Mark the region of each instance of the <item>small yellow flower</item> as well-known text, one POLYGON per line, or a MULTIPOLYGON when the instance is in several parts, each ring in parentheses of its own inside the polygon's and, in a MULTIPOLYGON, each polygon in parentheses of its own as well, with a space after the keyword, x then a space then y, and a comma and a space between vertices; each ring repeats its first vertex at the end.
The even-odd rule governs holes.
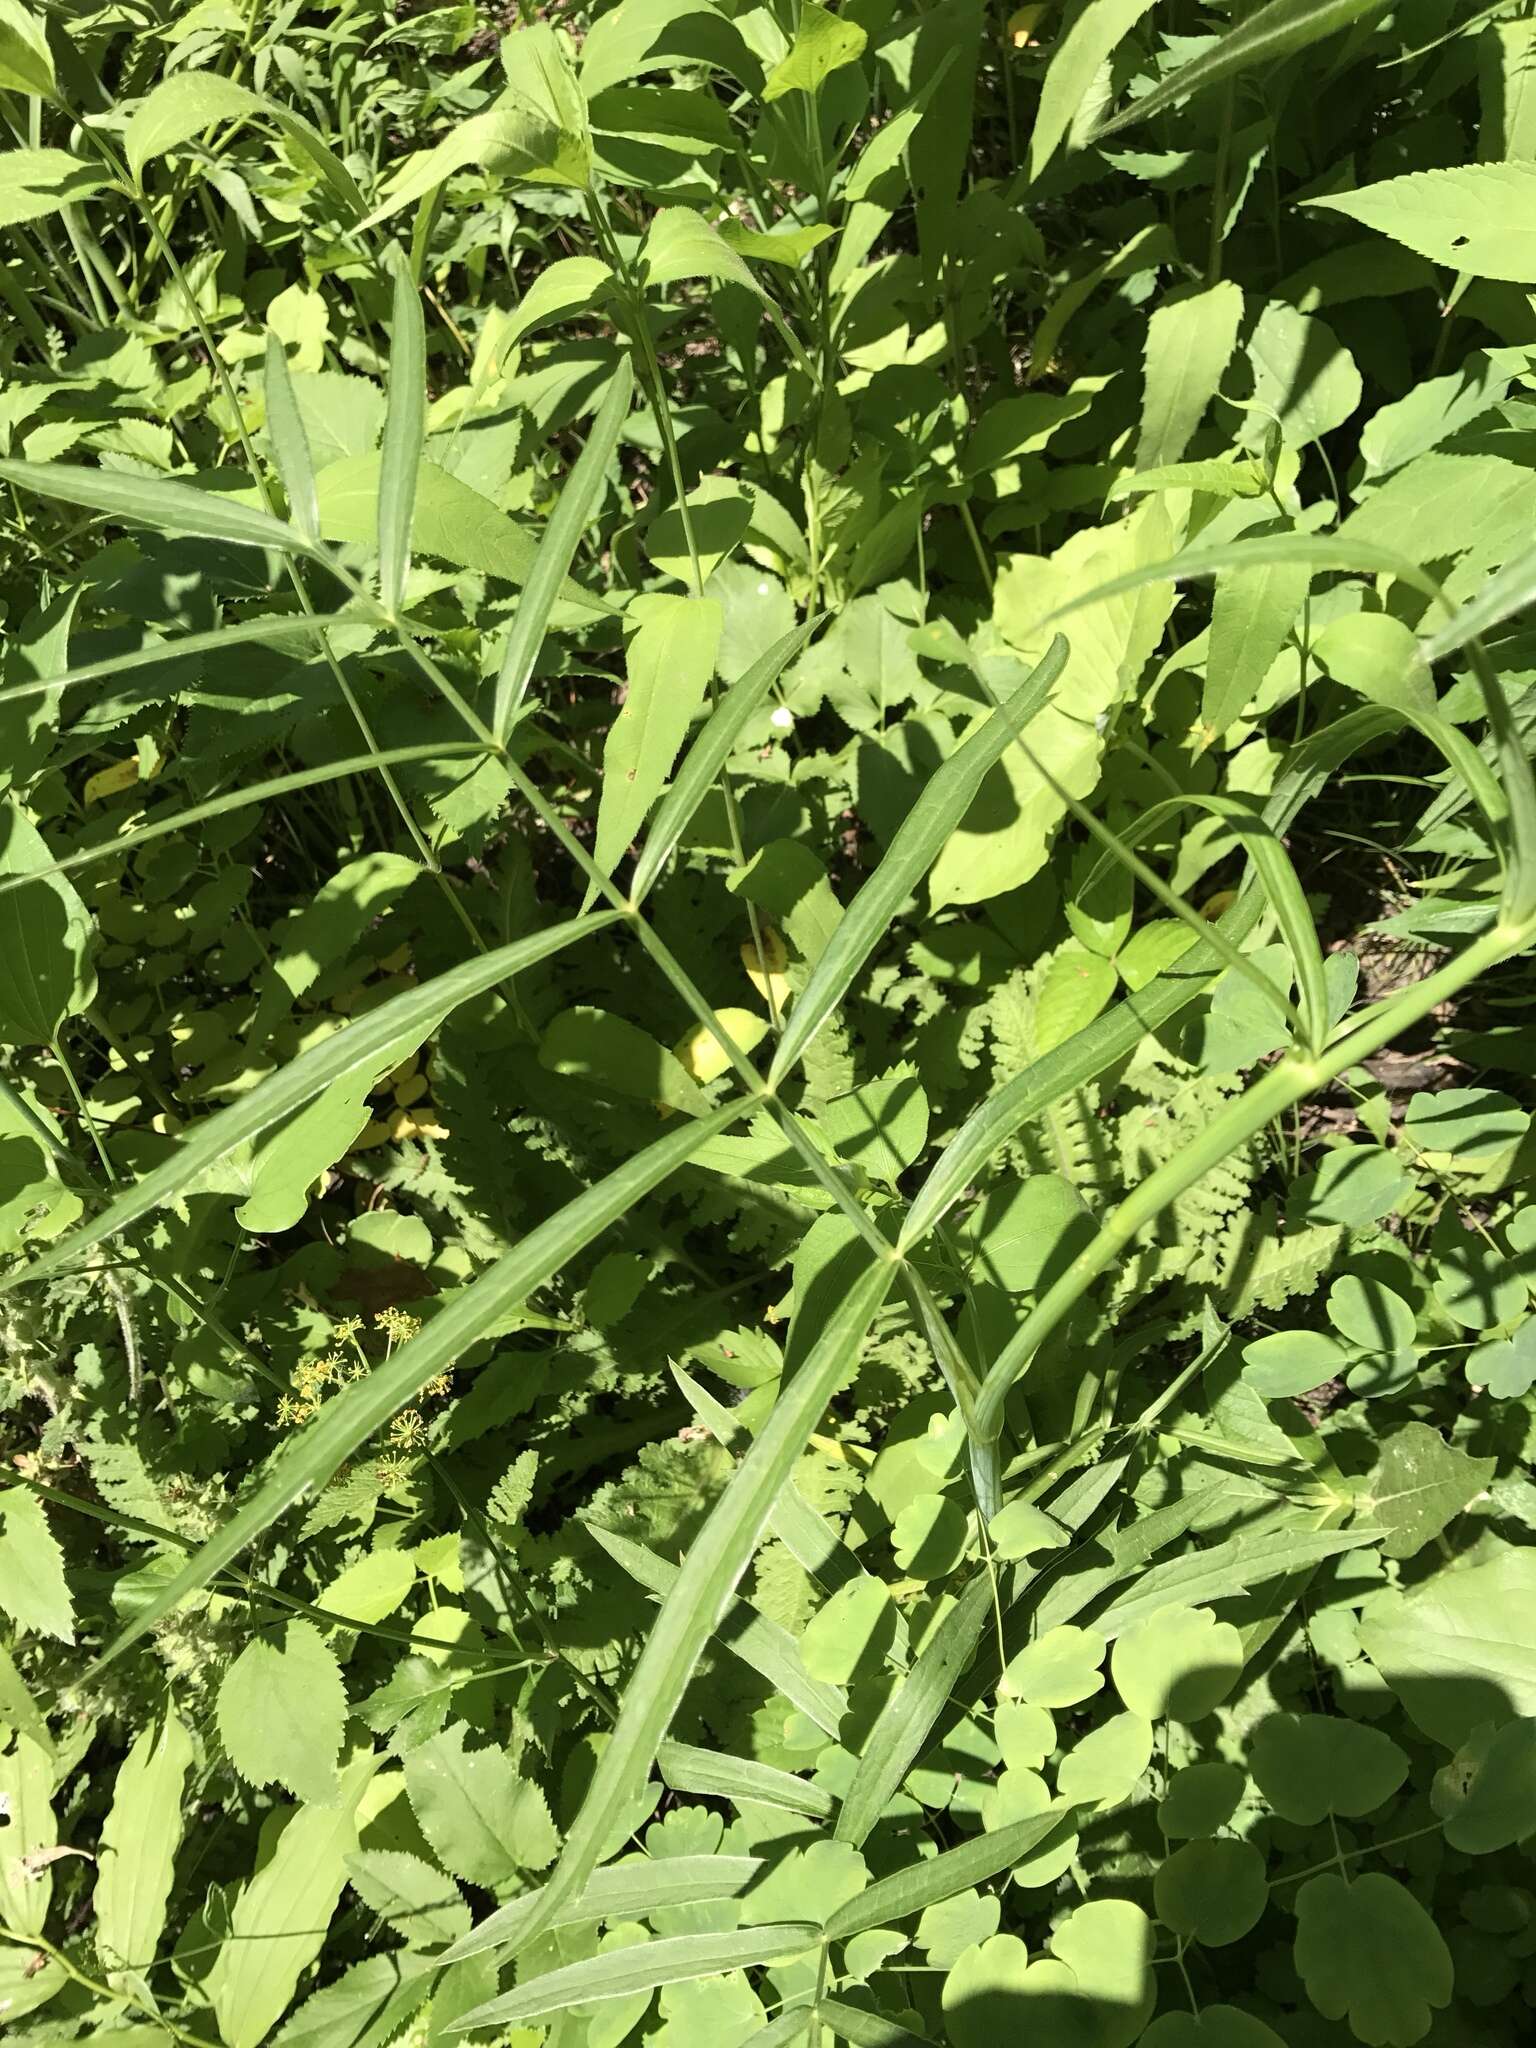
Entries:
POLYGON ((438 1398, 446 1397, 451 1391, 452 1383, 451 1374, 443 1373, 435 1376, 424 1385, 423 1393, 429 1397, 438 1398))
POLYGON ((362 1317, 346 1317, 334 1326, 334 1336, 339 1343, 355 1342, 364 1328, 362 1317))
POLYGON ((346 1370, 346 1377, 352 1382, 366 1377, 370 1369, 366 1361, 362 1359, 357 1359, 350 1362, 346 1370))
POLYGON ((427 1428, 418 1410, 408 1409, 396 1416, 390 1426, 388 1435, 390 1443, 400 1449, 414 1449, 424 1440, 427 1428))
POLYGON ((395 1307, 387 1307, 377 1313, 374 1319, 376 1326, 384 1332, 392 1344, 407 1342, 420 1332, 421 1325, 419 1319, 395 1307))

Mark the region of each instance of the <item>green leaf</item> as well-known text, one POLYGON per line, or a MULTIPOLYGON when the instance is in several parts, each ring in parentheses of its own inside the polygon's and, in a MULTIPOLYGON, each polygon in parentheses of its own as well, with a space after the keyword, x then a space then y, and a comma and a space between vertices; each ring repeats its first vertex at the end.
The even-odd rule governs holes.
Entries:
POLYGON ((858 1676, 872 1676, 880 1670, 896 1644, 899 1615, 882 1581, 863 1574, 835 1592, 813 1615, 801 1640, 801 1653, 812 1676, 834 1686, 846 1686, 858 1676))
POLYGON ((431 193, 459 170, 479 162, 494 179, 586 189, 591 183, 592 145, 584 97, 568 57, 564 38, 554 28, 542 23, 518 29, 501 46, 509 88, 489 110, 458 122, 436 146, 408 157, 389 183, 380 203, 362 224, 365 229, 431 193))
POLYGON ((1454 1850, 1473 1855, 1490 1854, 1519 1842, 1536 1832, 1536 1721, 1520 1717, 1497 1728, 1487 1723, 1477 1729, 1452 1760, 1436 1774, 1431 1795, 1434 1812, 1444 1823, 1446 1841, 1454 1850))
POLYGON ((1282 2038, 1263 2022, 1244 2010, 1224 2003, 1203 2006, 1198 2013, 1170 2012, 1159 2015, 1142 2037, 1141 2048, 1286 2048, 1282 2038))
POLYGON ((65 1577, 63 1555, 49 1527, 41 1501, 23 1487, 9 1487, 0 1492, 0 1606, 22 1633, 49 1635, 69 1645, 75 1641, 73 1605, 65 1577))
MULTIPOLYGON (((846 1709, 846 1699, 835 1683, 825 1683, 825 1674, 805 1664, 794 1637, 743 1599, 732 1599, 715 1627, 721 1642, 768 1681, 816 1725, 835 1737, 846 1709)), ((676 1584, 680 1568, 643 1547, 593 1524, 591 1533, 614 1560, 648 1589, 665 1597, 676 1584)))
POLYGON ((433 1867, 421 1857, 404 1851, 369 1849, 347 1857, 349 1881, 369 1910, 388 1922, 410 1947, 436 1947, 446 1945, 467 1932, 470 1912, 454 1879, 433 1867))
POLYGON ((338 1791, 337 1765, 347 1711, 346 1695, 336 1658, 312 1622, 297 1620, 287 1622, 281 1647, 259 1638, 251 1640, 225 1673, 218 1691, 217 1714, 220 1738, 233 1766, 255 1787, 277 1782, 303 1801, 324 1805, 334 1802, 338 1791))
POLYGON ((663 1742, 658 1753, 658 1767, 665 1783, 673 1790, 729 1800, 737 1804, 765 1804, 820 1820, 831 1818, 834 1800, 824 1788, 790 1773, 762 1763, 668 1740, 663 1742))
POLYGON ((393 617, 401 611, 410 563, 410 550, 418 476, 425 436, 426 401, 425 330, 419 291, 408 260, 396 249, 393 258, 394 281, 386 415, 380 457, 378 515, 379 590, 384 610, 393 617))
POLYGON ((1295 1965, 1315 2006, 1327 2019, 1346 2019, 1360 2040, 1407 2048, 1429 2031, 1434 2010, 1449 2005, 1455 1978, 1451 1954, 1433 1920, 1410 1892, 1394 1878, 1372 1871, 1347 1878, 1331 1873, 1308 1879, 1296 1896, 1295 1965))
POLYGON ((1225 571, 1217 576, 1200 710, 1201 723, 1215 736, 1224 733, 1253 701, 1285 646, 1310 587, 1311 575, 1306 566, 1271 564, 1256 568, 1225 571))
POLYGON ((867 44, 866 31, 858 22, 838 16, 815 0, 802 0, 797 12, 794 39, 787 54, 769 73, 761 95, 768 104, 795 90, 814 96, 831 73, 860 58, 867 44))
POLYGON ((43 98, 56 98, 56 74, 44 27, 19 0, 0 0, 0 88, 43 98))
POLYGON ((1041 90, 1029 144, 1027 165, 1030 181, 1037 180, 1064 139, 1070 135, 1071 148, 1081 148, 1091 140, 1094 120, 1104 101, 1096 87, 1107 60, 1152 4, 1150 0, 1093 0, 1077 14, 1055 48, 1041 90))
POLYGON ((1016 727, 1025 725, 1046 700, 1067 659, 1067 643, 1059 637, 1009 697, 930 777, 917 802, 903 819, 881 863, 840 922, 791 1013, 769 1074, 772 1085, 791 1072, 836 1008, 876 944, 885 937, 898 910, 945 847, 986 774, 1006 748, 1016 727))
POLYGON ((1266 304, 1246 346, 1254 375, 1255 422, 1260 433, 1271 414, 1278 420, 1282 436, 1288 446, 1303 447, 1320 440, 1346 422, 1362 403, 1362 379, 1352 359, 1325 322, 1276 300, 1266 304))
POLYGON ((1154 1566, 1096 1617, 1095 1626, 1110 1639, 1168 1602, 1200 1604, 1247 1592, 1263 1581, 1313 1566, 1325 1558, 1378 1541, 1373 1531, 1282 1529, 1235 1538, 1154 1566))
POLYGON ((264 391, 267 430, 288 502, 291 522, 306 541, 316 541, 320 534, 319 508, 308 438, 293 390, 284 346, 277 336, 269 327, 266 345, 264 391))
POLYGON ((1060 1763, 1057 1773, 1058 1796, 1084 1811, 1105 1810, 1121 1804, 1132 1796, 1146 1771, 1152 1755, 1155 1734, 1151 1720, 1136 1712, 1115 1715, 1081 1735, 1060 1763))
POLYGON ((921 1753, 961 1674, 967 1669, 990 1610, 990 1583, 984 1574, 968 1585, 934 1630, 904 1678, 891 1690, 865 1742, 852 1781, 844 1796, 834 1832, 837 1838, 861 1848, 921 1753))
POLYGON ((0 227, 25 223, 81 201, 103 188, 109 181, 107 175, 95 165, 56 148, 13 148, 0 154, 0 227))
MULTIPOLYGON (((554 1928, 591 1923, 633 1921, 674 1908, 738 1897, 756 1881, 764 1866, 762 1858, 713 1854, 647 1858, 622 1862, 597 1871, 579 1897, 562 1908, 550 1924, 554 1928)), ((535 1911, 542 1892, 534 1889, 499 1908, 454 1944, 442 1960, 448 1963, 493 1947, 517 1944, 522 1925, 535 1911)), ((739 1761, 692 1750, 687 1755, 719 1764, 723 1768, 739 1761)), ((664 1759, 683 1746, 663 1744, 664 1759)), ((752 1772, 767 1771, 767 1767, 754 1764, 742 1767, 752 1772)), ((817 1789, 805 1784, 807 1795, 817 1789)))
POLYGON ((134 105, 124 130, 124 151, 134 179, 141 182, 145 165, 222 122, 238 122, 262 114, 267 108, 260 95, 207 67, 171 73, 134 105))
POLYGON ((1164 1836, 1171 1840, 1213 1837, 1233 1816, 1242 1798, 1246 1783, 1243 1772, 1229 1762, 1207 1762, 1188 1765, 1172 1773, 1158 1808, 1158 1823, 1164 1836))
MULTIPOLYGON (((114 470, 94 469, 60 463, 0 462, 0 479, 37 495, 80 506, 111 518, 170 533, 197 536, 290 553, 305 552, 305 540, 294 528, 216 488, 114 470)), ((232 472, 215 472, 244 486, 245 480, 232 472)))
POLYGON ((512 943, 394 997, 344 1029, 310 1047, 247 1094, 197 1125, 161 1166, 141 1175, 90 1221, 23 1270, 0 1276, 0 1295, 16 1284, 46 1277, 165 1202, 178 1199, 235 1148, 290 1117, 335 1082, 373 1065, 381 1051, 419 1031, 418 1043, 459 1005, 567 945, 616 921, 614 912, 599 912, 512 943))
POLYGON ((651 1102, 697 1115, 703 1112, 706 1103, 678 1057, 644 1031, 617 1014, 580 1005, 558 1013, 547 1025, 539 1046, 539 1064, 549 1071, 582 1081, 599 1094, 651 1102))
POLYGON ((915 1066, 909 1062, 894 1067, 855 1091, 834 1098, 820 1111, 816 1122, 840 1155, 876 1180, 894 1188, 901 1174, 919 1158, 926 1145, 930 1108, 915 1066))
POLYGON ((1066 1823, 1072 1809, 1057 1802, 1041 1812, 969 1840, 956 1847, 912 1863, 872 1885, 835 1912, 826 1923, 825 1932, 828 1941, 844 1941, 865 1930, 908 1917, 1011 1868, 1066 1823))
POLYGON ((508 317, 500 335, 500 346, 506 349, 536 327, 599 303, 610 292, 615 276, 608 264, 592 256, 559 258, 541 269, 508 317))
POLYGON ((1017 1560, 1042 1551, 1065 1547, 1070 1541, 1070 1533, 1044 1511, 1023 1499, 1007 1504, 989 1525, 989 1538, 995 1555, 1006 1560, 1017 1560))
POLYGON ((696 1123, 660 1139, 540 1223, 471 1286, 460 1291, 420 1334, 397 1349, 366 1378, 352 1382, 328 1400, 318 1418, 280 1454, 265 1480, 239 1510, 123 1628, 103 1656, 106 1663, 226 1565, 305 1493, 328 1480, 352 1451, 532 1292, 690 1157, 696 1146, 741 1116, 743 1105, 733 1103, 696 1123))
POLYGON ((1161 113, 1196 92, 1259 64, 1270 65, 1376 10, 1381 0, 1268 0, 1216 41, 1118 114, 1100 125, 1095 139, 1101 139, 1161 113))
POLYGON ((58 1845, 60 1832, 50 1803, 56 1760, 28 1736, 18 1735, 8 1749, 0 1752, 0 1813, 5 1817, 5 1853, 0 1858, 0 1923, 14 1934, 40 1934, 47 1922, 53 1888, 53 1857, 48 1853, 58 1845))
POLYGON ((1350 1355, 1331 1337, 1321 1332, 1292 1329, 1255 1340, 1244 1348, 1243 1379, 1265 1400, 1287 1400, 1342 1376, 1350 1355))
POLYGON ((1487 163, 1412 172, 1354 190, 1302 202, 1345 214, 1436 263, 1463 274, 1526 284, 1536 283, 1536 163, 1487 163))
POLYGON ((0 815, 0 878, 29 877, 25 884, 0 895, 0 1043, 15 1045, 52 1045, 66 1018, 90 1007, 96 993, 96 978, 89 959, 95 924, 74 888, 63 876, 47 871, 52 865, 48 847, 24 811, 11 798, 0 815))
POLYGON ((606 875, 613 873, 662 792, 714 673, 724 617, 717 602, 649 592, 632 600, 627 616, 635 627, 626 649, 627 694, 605 743, 594 859, 606 875))
POLYGON ((1208 1947, 1227 1946, 1253 1931, 1269 1903, 1263 1856, 1248 1842, 1220 1839, 1188 1841, 1163 1863, 1154 1876, 1154 1897, 1158 1919, 1175 1932, 1208 1947))
POLYGON ((723 1933, 689 1934, 612 1950, 526 1980, 518 1989, 472 2010, 458 2023, 462 2027, 509 2026, 575 2006, 779 1961, 800 1954, 816 1944, 816 1928, 802 1923, 786 1923, 723 1933))
POLYGON ((1243 315, 1243 293, 1228 279, 1186 296, 1162 300, 1148 320, 1145 344, 1145 377, 1136 462, 1142 472, 1179 463, 1218 389, 1233 352, 1243 315))
POLYGON ((765 301, 767 296, 742 258, 724 241, 716 228, 700 214, 683 206, 661 207, 654 215, 641 248, 641 261, 647 281, 653 288, 688 279, 709 278, 740 285, 765 301))
POLYGON ((1370 1813, 1394 1794, 1408 1773, 1408 1758, 1386 1733, 1340 1716, 1306 1713, 1270 1715, 1260 1722, 1254 1736, 1250 1761, 1256 1784, 1275 1811, 1290 1822, 1313 1826, 1330 1815, 1356 1817, 1370 1813))
POLYGON ((1243 1666, 1243 1649, 1238 1630, 1201 1608, 1170 1604, 1119 1635, 1111 1659, 1111 1678, 1128 1708, 1151 1719, 1166 1717, 1182 1722, 1197 1722, 1215 1709, 1238 1682, 1243 1666))
POLYGON ((776 681, 804 647, 819 622, 813 619, 777 640, 723 695, 688 751, 669 790, 659 804, 634 871, 630 895, 638 904, 649 892, 732 753, 738 738, 765 702, 776 681))
POLYGON ((559 1842, 541 1789, 520 1774, 505 1749, 495 1745, 466 1750, 466 1726, 458 1721, 410 1751, 405 1760, 406 1782, 413 1811, 435 1853, 451 1872, 471 1883, 494 1890, 505 1885, 521 1871, 544 1869, 554 1856, 559 1842))
POLYGON ((324 1947, 328 1926, 346 1883, 346 1859, 358 1846, 357 1806, 377 1765, 369 1753, 345 1768, 334 1804, 275 1811, 264 1822, 254 1874, 239 1893, 229 1917, 228 1930, 203 1987, 212 2004, 225 2048, 258 2048, 289 2003, 301 1977, 324 1947))
POLYGON ((1361 1613, 1360 1641, 1370 1659, 1421 1730, 1447 1747, 1456 1748, 1484 1721, 1501 1722, 1513 1714, 1536 1715, 1536 1556, 1511 1548, 1481 1562, 1434 1574, 1408 1589, 1373 1594, 1361 1613))
POLYGON ((1477 1458, 1444 1440, 1438 1431, 1422 1423, 1412 1421, 1386 1440, 1359 1504, 1385 1532, 1382 1549, 1387 1556, 1411 1558, 1431 1542, 1487 1487, 1497 1468, 1494 1458, 1477 1458))
POLYGON ((1066 1623, 1045 1631, 1010 1660, 999 1683, 1000 1695, 1021 1699, 1049 1710, 1072 1706, 1094 1696, 1105 1685, 1101 1666, 1108 1646, 1103 1635, 1066 1623))
POLYGON ((97 1855, 97 1878, 93 1898, 96 1943, 108 1970, 131 1972, 142 1980, 157 1952, 172 1887, 175 1857, 183 1832, 182 1800, 186 1776, 195 1756, 190 1734, 174 1714, 142 1730, 115 1774, 112 1805, 103 1823, 97 1855))
POLYGON ((534 559, 522 578, 524 589, 497 675, 492 730, 505 740, 519 711, 558 596, 562 594, 575 553, 605 486, 608 469, 626 420, 633 389, 633 372, 626 357, 618 364, 583 450, 565 484, 534 559))

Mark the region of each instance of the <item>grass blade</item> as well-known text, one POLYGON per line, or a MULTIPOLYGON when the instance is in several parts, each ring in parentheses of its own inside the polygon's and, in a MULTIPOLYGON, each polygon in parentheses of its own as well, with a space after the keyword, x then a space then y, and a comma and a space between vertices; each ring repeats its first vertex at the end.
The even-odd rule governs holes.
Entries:
POLYGON ((1000 758, 1014 735, 1044 704, 1068 657, 1067 642, 1059 636, 1001 712, 996 710, 934 774, 894 836, 884 859, 850 905, 791 1011, 770 1072, 770 1086, 783 1081, 840 1002, 873 949, 886 934, 898 909, 929 869, 966 812, 987 772, 1000 758))
POLYGON ((569 1832, 562 1857, 521 1940, 529 1941, 551 1924, 564 1903, 585 1885, 603 1848, 613 1815, 647 1774, 718 1615, 750 1561, 778 1495, 891 1285, 896 1263, 866 1258, 825 1320, 821 1334, 780 1394, 778 1401, 690 1549, 673 1588, 661 1608, 625 1693, 619 1720, 599 1758, 584 1804, 569 1832))
MULTIPOLYGON (((764 1859, 750 1856, 701 1855, 648 1859, 612 1865, 596 1873, 587 1888, 552 1923, 557 1927, 585 1924, 601 1920, 630 1920, 654 1911, 741 1896, 766 1867, 764 1859)), ((445 1966, 473 1954, 513 1943, 541 1894, 535 1890, 500 1907, 445 1951, 441 1959, 445 1966)))
MULTIPOLYGON (((294 527, 218 491, 170 479, 142 477, 77 465, 0 460, 0 478, 23 490, 155 530, 292 553, 305 553, 308 545, 294 527)), ((224 472, 243 490, 250 480, 234 472, 224 472)))
POLYGON ((301 1497, 324 1484, 352 1452, 413 1397, 427 1381, 450 1366, 504 1316, 679 1167, 708 1138, 725 1130, 751 1107, 739 1098, 711 1115, 663 1137, 541 1223, 367 1377, 349 1383, 327 1402, 316 1420, 288 1443, 255 1493, 116 1637, 96 1666, 102 1668, 233 1559, 301 1497))
POLYGON ((458 1005, 508 977, 615 921, 616 912, 597 912, 525 938, 451 970, 420 987, 401 993, 305 1052, 240 1099, 198 1124, 180 1141, 169 1159, 122 1190, 93 1221, 55 1242, 41 1257, 0 1277, 0 1295, 17 1286, 45 1279, 165 1202, 176 1199, 232 1149, 294 1113, 337 1080, 377 1057, 380 1051, 418 1027, 425 1036, 458 1005))
POLYGON ((410 564, 410 545, 417 485, 425 437, 426 386, 425 377, 425 329, 419 294, 408 260, 397 248, 393 253, 394 283, 387 404, 381 451, 377 516, 380 599, 391 618, 400 613, 410 564))
POLYGON ((581 2004, 626 1996, 668 1984, 691 1981, 791 1957, 817 1945, 819 1930, 809 1923, 783 1923, 731 1932, 676 1936, 609 1951, 537 1976, 514 1991, 472 2009, 452 2024, 454 2033, 487 2026, 509 2027, 581 2004))
POLYGON ((601 496, 607 471, 628 413, 633 387, 633 372, 627 356, 621 358, 582 452, 563 487, 522 591, 496 681, 492 728, 499 739, 506 739, 522 703, 555 601, 559 597, 579 543, 601 496))
POLYGON ((691 747, 671 785, 658 806, 634 870, 630 899, 639 904, 658 878, 698 808, 724 768, 742 730, 760 708, 776 680, 804 648, 820 621, 812 618, 772 645, 724 694, 691 747))

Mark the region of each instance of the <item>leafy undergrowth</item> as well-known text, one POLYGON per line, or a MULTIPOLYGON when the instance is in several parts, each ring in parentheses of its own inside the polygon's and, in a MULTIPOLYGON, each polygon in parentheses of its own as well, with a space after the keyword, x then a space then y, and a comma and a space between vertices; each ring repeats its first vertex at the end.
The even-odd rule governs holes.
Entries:
POLYGON ((1536 507, 1536 23, 1513 5, 1165 7, 630 0, 502 25, 471 8, 0 5, 0 471, 5 639, 0 686, 0 2015, 8 2039, 360 2048, 471 2039, 518 2048, 902 2048, 1315 2048, 1519 2042, 1536 1989, 1536 1663, 1533 1000, 1536 507))

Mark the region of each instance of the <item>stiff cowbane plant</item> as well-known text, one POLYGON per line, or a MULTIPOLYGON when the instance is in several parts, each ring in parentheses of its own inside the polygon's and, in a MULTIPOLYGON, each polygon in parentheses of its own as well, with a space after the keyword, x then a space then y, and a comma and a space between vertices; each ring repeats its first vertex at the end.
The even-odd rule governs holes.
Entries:
POLYGON ((1536 26, 1519 7, 982 5, 979 0, 618 0, 570 10, 0 2, 0 605, 0 1390, 0 2011, 9 2039, 307 2048, 445 2045, 1204 2048, 1518 2040, 1536 1988, 1536 1563, 1532 948, 1535 938, 1536 26))

